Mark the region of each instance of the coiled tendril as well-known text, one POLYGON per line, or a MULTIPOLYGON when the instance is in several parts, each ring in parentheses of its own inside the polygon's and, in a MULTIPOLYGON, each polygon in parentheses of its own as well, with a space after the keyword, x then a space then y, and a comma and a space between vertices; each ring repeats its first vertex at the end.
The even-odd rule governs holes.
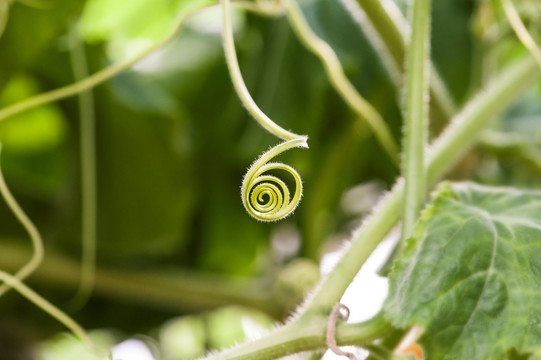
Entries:
POLYGON ((300 176, 294 169, 287 165, 280 163, 268 163, 271 159, 283 152, 294 147, 302 147, 307 148, 307 137, 286 130, 275 123, 256 105, 244 83, 240 70, 235 50, 230 10, 230 0, 221 0, 223 15, 223 43, 226 61, 235 90, 246 109, 260 125, 271 133, 285 141, 261 155, 249 169, 244 178, 241 190, 241 195, 244 206, 250 215, 262 221, 275 221, 287 216, 296 208, 302 195, 302 185, 300 176), (277 177, 270 175, 263 175, 270 170, 281 170, 289 173, 295 181, 295 192, 291 198, 286 183, 277 177))
POLYGON ((300 176, 292 167, 281 163, 268 162, 273 158, 283 152, 294 147, 302 147, 307 148, 306 137, 302 137, 297 139, 286 141, 274 147, 265 153, 258 159, 254 163, 249 169, 244 178, 241 190, 241 195, 244 206, 249 214, 255 218, 262 221, 275 221, 283 218, 289 215, 297 206, 302 195, 302 184, 300 176), (275 176, 264 174, 271 170, 282 170, 289 173, 293 178, 295 182, 295 191, 292 197, 286 183, 281 179, 275 176))

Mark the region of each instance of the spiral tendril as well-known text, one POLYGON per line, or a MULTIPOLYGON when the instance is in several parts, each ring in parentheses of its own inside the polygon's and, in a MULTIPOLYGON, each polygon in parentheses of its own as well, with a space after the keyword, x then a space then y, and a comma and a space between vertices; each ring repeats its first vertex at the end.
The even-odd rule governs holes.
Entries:
POLYGON ((297 206, 302 196, 302 182, 299 174, 291 167, 282 163, 270 162, 274 157, 289 149, 296 147, 302 147, 307 148, 306 137, 283 142, 261 155, 249 169, 244 178, 241 190, 241 195, 244 206, 249 214, 253 217, 259 220, 269 222, 278 220, 287 216, 293 212, 297 206), (292 196, 285 182, 276 176, 264 174, 271 170, 277 170, 284 171, 290 174, 294 180, 295 184, 295 190, 292 196))
POLYGON ((294 147, 308 147, 306 136, 298 135, 283 128, 272 121, 255 103, 246 87, 240 71, 235 49, 230 10, 230 0, 221 0, 223 15, 223 44, 226 61, 234 88, 239 98, 247 110, 261 126, 274 135, 286 141, 274 147, 260 156, 249 169, 244 178, 241 190, 241 196, 244 206, 250 215, 258 220, 270 222, 281 219, 292 213, 297 206, 302 195, 302 184, 300 176, 292 167, 281 163, 268 163, 271 159, 283 152, 294 147), (288 172, 293 178, 295 182, 295 191, 292 198, 285 182, 278 177, 263 174, 271 170, 278 170, 288 172))

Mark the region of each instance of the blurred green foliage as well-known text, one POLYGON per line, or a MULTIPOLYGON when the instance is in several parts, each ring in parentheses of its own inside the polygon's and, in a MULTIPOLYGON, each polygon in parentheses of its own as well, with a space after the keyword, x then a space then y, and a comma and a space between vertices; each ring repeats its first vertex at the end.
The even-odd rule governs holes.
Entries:
MULTIPOLYGON (((233 91, 222 53, 217 12, 212 9, 190 18, 172 41, 124 73, 92 90, 96 98, 98 209, 98 265, 159 272, 166 268, 178 268, 236 278, 257 277, 270 284, 286 261, 275 258, 270 238, 279 225, 258 223, 245 213, 240 198, 240 184, 248 165, 277 140, 260 128, 247 114, 233 91)), ((283 127, 309 136, 310 150, 287 152, 281 160, 297 169, 305 184, 304 198, 297 211, 285 221, 299 231, 302 246, 294 256, 312 259, 309 270, 293 276, 306 279, 307 287, 314 282, 313 264, 318 262, 331 234, 349 231, 351 216, 339 206, 343 193, 353 186, 375 180, 388 187, 399 174, 361 120, 357 119, 331 87, 318 60, 300 45, 283 17, 267 18, 239 11, 235 15, 237 50, 243 76, 258 106, 283 127)), ((2 107, 33 95, 74 82, 69 56, 69 25, 77 22, 78 35, 85 40, 90 74, 142 51, 174 27, 175 20, 197 6, 214 3, 208 0, 140 0, 127 2, 94 0, 83 2, 52 0, 41 3, 11 2, 6 30, 0 39, 0 101, 2 107)), ((75 96, 14 117, 0 124, 0 139, 5 145, 1 163, 9 186, 42 232, 47 253, 59 253, 77 259, 80 255, 79 119, 78 104, 75 96)), ((337 0, 307 0, 300 3, 314 30, 335 49, 351 82, 381 113, 398 141, 401 133, 400 94, 396 91, 380 61, 360 29, 337 0)), ((461 103, 481 85, 475 73, 476 65, 487 60, 475 55, 480 38, 471 29, 480 5, 471 0, 434 1, 432 47, 433 59, 454 98, 461 103)), ((151 332, 170 318, 185 314, 153 307, 146 309, 109 299, 105 293, 91 299, 86 307, 72 315, 86 327, 112 327, 128 333, 151 332), (140 319, 133 316, 144 311, 140 319)), ((25 302, 15 293, 0 298, 1 317, 0 328, 19 333, 23 343, 47 338, 60 329, 56 323, 25 302)), ((242 339, 242 332, 224 335, 220 332, 232 323, 226 310, 209 315, 209 323, 225 321, 228 325, 212 326, 210 340, 202 345, 200 338, 185 348, 198 355, 201 346, 221 347, 242 339)), ((22 229, 3 202, 0 206, 0 238, 27 241, 22 229)), ((64 309, 77 289, 67 288, 61 290, 32 280, 35 288, 64 309)), ((167 331, 172 331, 202 333, 200 317, 185 317, 162 328, 163 341, 169 344, 167 331)), ((512 110, 502 128, 531 133, 530 125, 539 130, 538 119, 519 125, 517 112, 512 110)), ((475 170, 457 171, 456 176, 474 175, 483 179, 482 166, 475 170)), ((534 93, 521 108, 538 107, 539 93, 534 93)), ((538 187, 530 172, 522 175, 525 182, 538 187)))

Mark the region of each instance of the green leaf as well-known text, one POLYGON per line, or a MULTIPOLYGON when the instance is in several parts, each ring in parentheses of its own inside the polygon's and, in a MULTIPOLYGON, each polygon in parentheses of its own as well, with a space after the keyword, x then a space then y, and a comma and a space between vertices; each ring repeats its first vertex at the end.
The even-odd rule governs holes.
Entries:
POLYGON ((212 0, 155 0, 151 1, 145 0, 137 0, 126 2, 118 1, 88 0, 85 5, 78 27, 81 34, 88 42, 97 42, 107 40, 109 44, 109 54, 117 61, 129 58, 145 50, 161 38, 175 26, 179 18, 183 17, 192 10, 204 4, 212 4, 212 0))
POLYGON ((417 325, 426 329, 420 341, 428 359, 466 359, 471 360, 501 359, 513 348, 522 354, 541 350, 541 303, 538 298, 541 287, 541 220, 541 192, 516 190, 511 188, 494 188, 468 183, 446 184, 439 186, 432 202, 416 226, 402 257, 396 264, 390 279, 390 295, 385 305, 386 316, 398 327, 417 325))

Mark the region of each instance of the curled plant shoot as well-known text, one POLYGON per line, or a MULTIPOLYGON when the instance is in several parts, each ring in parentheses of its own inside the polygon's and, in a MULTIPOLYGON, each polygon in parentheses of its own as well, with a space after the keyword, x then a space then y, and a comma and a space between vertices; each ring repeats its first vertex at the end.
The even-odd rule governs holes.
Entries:
POLYGON ((235 51, 233 31, 231 20, 230 0, 221 0, 223 15, 223 47, 228 68, 236 93, 247 110, 261 126, 274 135, 286 141, 274 147, 260 156, 249 169, 244 178, 241 189, 241 196, 244 206, 250 215, 261 221, 274 221, 282 219, 292 213, 297 206, 302 196, 302 184, 300 176, 292 167, 281 163, 271 163, 272 158, 291 148, 297 147, 308 148, 307 141, 307 136, 299 135, 285 129, 273 122, 256 104, 252 98, 243 80, 235 51), (285 182, 275 176, 263 174, 271 170, 281 170, 289 173, 295 181, 295 192, 291 198, 290 193, 285 182))
POLYGON ((326 337, 327 346, 333 353, 340 356, 344 356, 351 360, 356 360, 354 353, 344 351, 340 349, 337 345, 335 336, 336 324, 340 316, 344 321, 347 321, 349 317, 350 311, 348 307, 340 303, 336 303, 331 312, 329 319, 326 337), (344 313, 340 313, 343 309, 344 313))
POLYGON ((242 200, 245 208, 251 216, 262 221, 273 221, 281 219, 292 213, 297 206, 302 195, 302 184, 300 176, 292 167, 281 163, 269 163, 270 160, 281 153, 293 147, 302 147, 307 148, 306 137, 297 139, 286 141, 272 148, 255 161, 248 171, 244 178, 241 190, 242 200), (280 179, 274 176, 263 174, 270 170, 282 170, 288 172, 293 178, 295 182, 295 192, 291 198, 286 184, 280 179))

